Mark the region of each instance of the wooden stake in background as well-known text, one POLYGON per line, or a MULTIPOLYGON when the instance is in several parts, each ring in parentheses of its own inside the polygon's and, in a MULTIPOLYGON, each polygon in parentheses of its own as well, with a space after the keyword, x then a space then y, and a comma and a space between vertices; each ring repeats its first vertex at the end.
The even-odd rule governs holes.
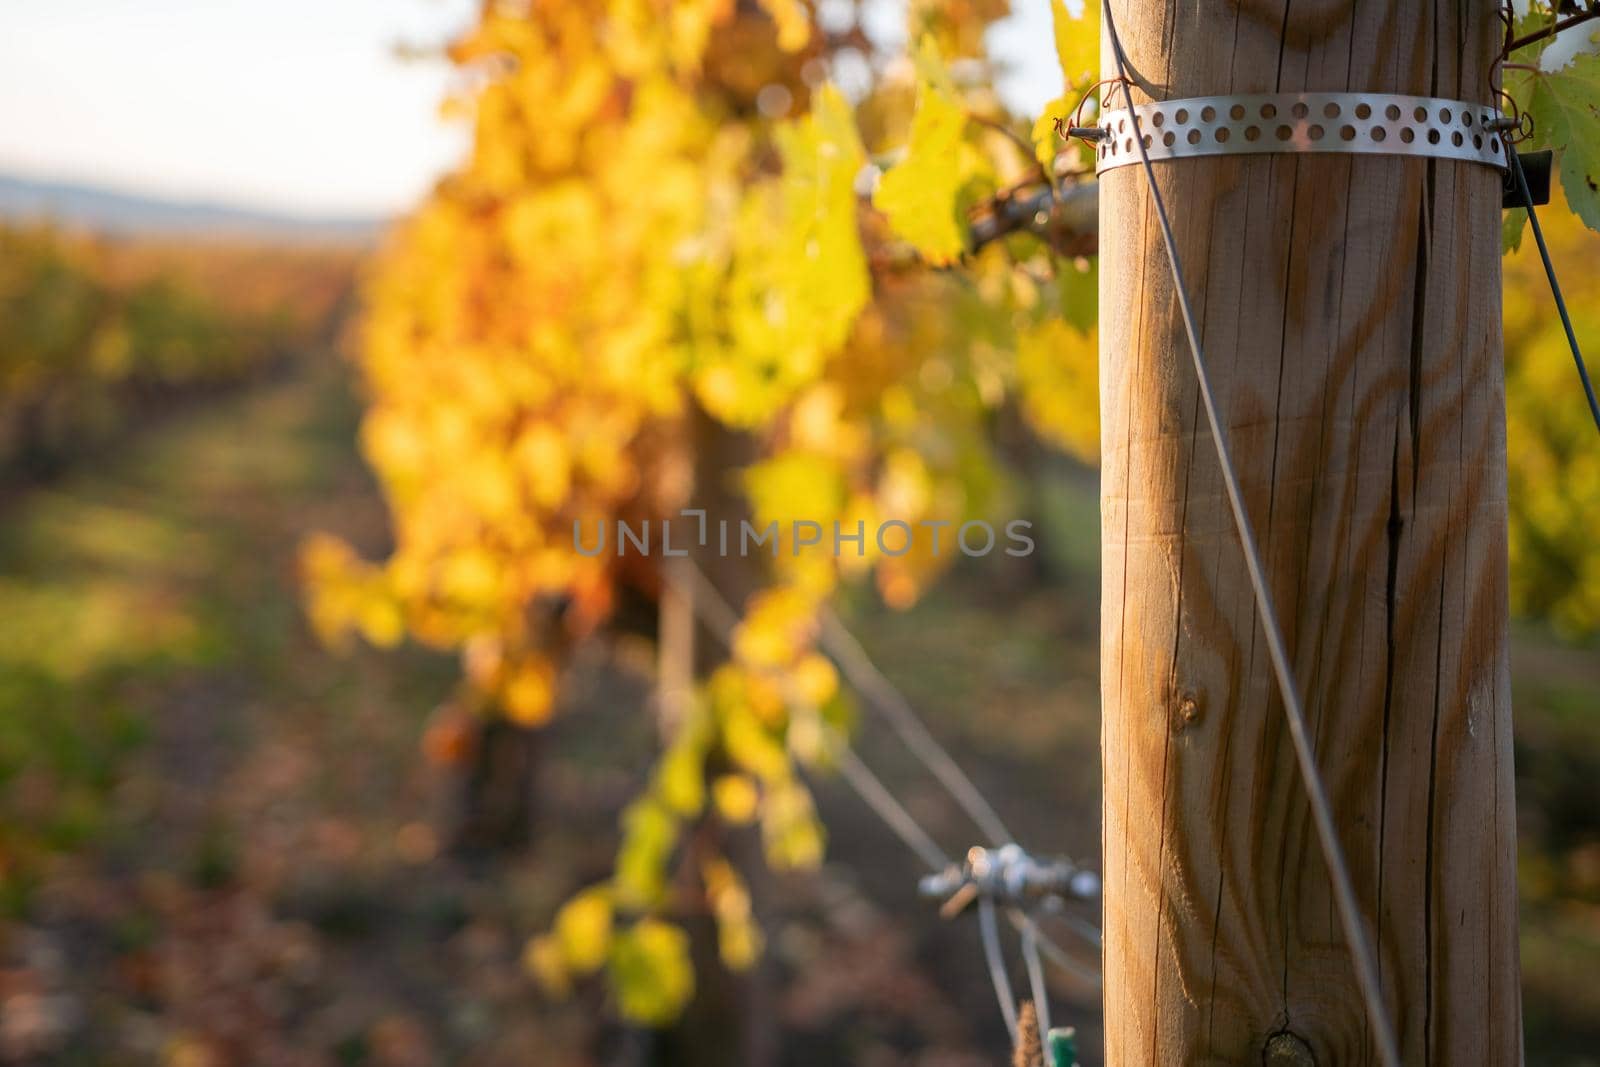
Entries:
MULTIPOLYGON (((1223 414, 1363 912, 1377 944, 1385 1000, 1406 1064, 1521 1062, 1507 621, 1505 437, 1499 306, 1499 174, 1478 164, 1382 157, 1266 155, 1157 162, 1223 414)), ((1173 296, 1173 284, 1140 167, 1119 167, 1101 179, 1102 484, 1106 1044, 1108 1063, 1370 1063, 1371 1040, 1286 732, 1173 296)), ((1372 3, 1120 2, 1115 9, 1139 99, 1303 90, 1394 92, 1485 101, 1500 25, 1489 0, 1470 0, 1425 11, 1401 0, 1372 3)))

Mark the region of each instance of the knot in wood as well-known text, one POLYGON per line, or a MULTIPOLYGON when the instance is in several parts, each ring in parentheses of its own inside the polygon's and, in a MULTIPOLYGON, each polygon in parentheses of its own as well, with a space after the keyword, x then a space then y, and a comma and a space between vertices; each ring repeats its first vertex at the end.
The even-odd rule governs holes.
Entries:
POLYGON ((1263 1051, 1263 1064, 1267 1067, 1315 1067, 1316 1061, 1311 1049, 1301 1038, 1288 1031, 1281 1031, 1268 1038, 1263 1051))
POLYGON ((1197 723, 1201 716, 1201 707, 1199 699, 1193 692, 1183 691, 1178 694, 1173 711, 1172 729, 1175 734, 1183 732, 1188 727, 1197 723))

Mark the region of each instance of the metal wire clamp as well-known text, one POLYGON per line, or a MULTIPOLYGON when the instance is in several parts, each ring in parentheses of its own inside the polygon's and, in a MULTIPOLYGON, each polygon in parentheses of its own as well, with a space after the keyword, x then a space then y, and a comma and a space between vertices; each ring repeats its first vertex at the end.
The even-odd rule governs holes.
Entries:
POLYGON ((1007 905, 1027 906, 1051 899, 1093 899, 1099 895, 1100 880, 1094 872, 1077 866, 1065 859, 1043 859, 1034 857, 1015 843, 995 848, 974 847, 968 850, 966 861, 920 879, 919 891, 922 896, 945 900, 940 913, 947 919, 960 914, 982 896, 1007 905))
MULTIPOLYGON (((1506 166, 1496 108, 1491 105, 1399 94, 1332 92, 1307 92, 1199 97, 1152 102, 1136 106, 1145 151, 1151 161, 1211 156, 1283 153, 1317 153, 1422 157, 1478 163, 1503 170, 1506 166)), ((1097 173, 1141 162, 1133 125, 1125 108, 1107 114, 1095 140, 1097 173)))
POLYGON ((945 899, 940 911, 942 918, 952 919, 976 905, 986 964, 1015 1049, 1024 1041, 1017 1004, 1003 958, 998 929, 997 911, 1001 906, 1022 917, 1022 946, 1035 1010, 1038 1035, 1050 1037, 1049 1067, 1070 1067, 1076 1057, 1066 1058, 1072 1047, 1071 1039, 1050 1027, 1049 1003, 1039 953, 1037 929, 1025 910, 1035 904, 1059 903, 1066 898, 1087 899, 1099 896, 1099 876, 1064 859, 1040 860, 1013 843, 992 849, 978 846, 969 849, 964 863, 924 877, 919 883, 919 893, 926 897, 945 899))

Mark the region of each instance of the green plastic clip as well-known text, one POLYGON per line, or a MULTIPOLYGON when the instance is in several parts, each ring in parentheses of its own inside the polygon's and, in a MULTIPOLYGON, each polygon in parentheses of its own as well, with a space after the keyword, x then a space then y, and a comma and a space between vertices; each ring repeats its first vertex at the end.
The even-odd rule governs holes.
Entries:
POLYGON ((1074 1027, 1057 1027, 1050 1030, 1047 1036, 1047 1047, 1049 1059, 1049 1067, 1078 1067, 1076 1032, 1074 1027))

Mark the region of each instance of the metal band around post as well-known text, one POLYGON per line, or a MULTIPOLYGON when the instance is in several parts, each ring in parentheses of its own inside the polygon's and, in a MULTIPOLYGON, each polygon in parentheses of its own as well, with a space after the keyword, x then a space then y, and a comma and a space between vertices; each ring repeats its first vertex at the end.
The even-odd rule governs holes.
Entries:
MULTIPOLYGON (((1492 106, 1438 98, 1376 93, 1321 93, 1311 92, 1200 97, 1153 102, 1135 108, 1150 161, 1210 156, 1282 153, 1324 153, 1422 157, 1479 163, 1504 170, 1506 164, 1499 131, 1492 125, 1499 116, 1492 106)), ((1131 121, 1125 109, 1107 108, 1097 145, 1097 173, 1140 162, 1131 121)))

